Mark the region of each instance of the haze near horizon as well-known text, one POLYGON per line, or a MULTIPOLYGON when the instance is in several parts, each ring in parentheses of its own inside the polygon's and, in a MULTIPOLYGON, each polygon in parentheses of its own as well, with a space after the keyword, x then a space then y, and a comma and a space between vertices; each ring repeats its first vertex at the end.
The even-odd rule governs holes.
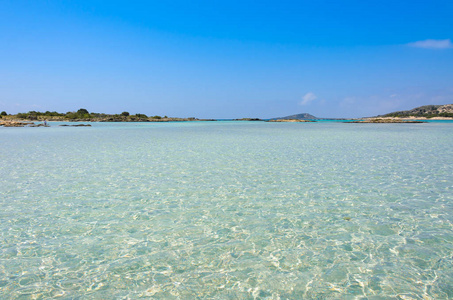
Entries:
POLYGON ((85 108, 92 112, 117 113, 124 111, 154 115, 206 118, 279 117, 301 113, 309 113, 318 117, 350 118, 376 115, 423 105, 453 103, 453 19, 453 3, 449 1, 383 1, 379 2, 347 1, 278 1, 220 1, 174 1, 167 3, 156 1, 35 1, 7 1, 0 2, 0 109, 9 113, 26 112, 32 110, 65 112, 85 108))

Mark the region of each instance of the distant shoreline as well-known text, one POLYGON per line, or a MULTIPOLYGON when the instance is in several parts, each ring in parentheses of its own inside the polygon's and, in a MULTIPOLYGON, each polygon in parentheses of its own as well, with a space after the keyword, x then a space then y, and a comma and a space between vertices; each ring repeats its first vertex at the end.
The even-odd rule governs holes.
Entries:
MULTIPOLYGON (((225 119, 200 119, 193 117, 186 118, 162 116, 149 116, 139 113, 131 115, 129 112, 125 111, 119 114, 92 113, 82 107, 78 110, 64 113, 45 111, 47 112, 30 111, 26 113, 8 114, 3 110, 0 114, 0 127, 41 127, 46 126, 45 122, 65 122, 70 123, 93 122, 107 122, 111 123, 124 122, 189 122, 212 121, 226 121, 225 119), (37 125, 33 122, 42 122, 37 125)), ((371 117, 353 118, 318 118, 307 113, 298 114, 279 118, 262 119, 258 118, 246 118, 230 119, 227 121, 265 122, 302 122, 300 123, 310 122, 337 121, 351 123, 424 123, 430 120, 442 120, 451 121, 453 118, 449 114, 444 112, 453 107, 453 104, 441 106, 428 106, 417 108, 411 111, 401 112, 400 115, 387 115, 371 117), (418 114, 420 109, 430 112, 427 116, 415 115, 410 116, 401 114, 411 114, 409 113, 418 114), (438 117, 432 113, 434 108, 438 110, 443 109, 438 117)), ((72 127, 78 125, 68 125, 72 127)))
POLYGON ((422 117, 411 116, 409 117, 378 117, 362 118, 365 119, 377 119, 375 118, 390 120, 453 120, 453 117, 430 117, 432 118, 422 117))
POLYGON ((37 120, 33 121, 17 119, 0 120, 0 127, 51 127, 50 124, 55 122, 62 123, 72 123, 76 125, 61 124, 56 126, 69 127, 91 127, 91 124, 83 124, 86 123, 149 123, 182 122, 209 122, 213 121, 220 122, 230 121, 237 122, 250 122, 283 123, 325 123, 322 121, 328 121, 344 123, 367 124, 393 124, 410 123, 414 124, 419 123, 429 123, 429 121, 453 121, 453 118, 440 117, 438 118, 372 118, 350 119, 328 119, 306 120, 233 120, 235 119, 228 120, 222 119, 218 120, 212 119, 186 119, 180 118, 144 121, 112 121, 90 120, 37 120))
POLYGON ((1 117, 0 120, 0 124, 6 123, 41 122, 47 121, 48 122, 68 122, 72 123, 89 122, 106 122, 110 123, 129 122, 189 122, 212 121, 225 121, 260 122, 303 122, 334 121, 363 121, 375 120, 377 119, 390 122, 393 120, 397 122, 404 121, 418 121, 441 120, 453 120, 451 117, 433 117, 431 118, 410 116, 412 117, 375 117, 353 118, 320 118, 307 120, 301 119, 265 119, 253 118, 231 119, 212 119, 184 118, 171 117, 163 118, 154 118, 150 117, 145 119, 123 118, 93 118, 67 119, 59 117, 44 117, 40 116, 36 118, 17 118, 15 114, 1 117))

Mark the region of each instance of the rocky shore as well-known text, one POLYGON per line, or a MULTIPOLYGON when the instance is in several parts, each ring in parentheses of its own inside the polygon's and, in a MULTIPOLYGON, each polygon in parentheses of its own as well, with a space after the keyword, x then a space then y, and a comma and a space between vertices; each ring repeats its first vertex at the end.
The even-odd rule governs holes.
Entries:
POLYGON ((40 116, 35 119, 21 119, 14 116, 7 116, 0 120, 0 126, 9 127, 43 127, 45 124, 36 124, 33 122, 45 122, 43 121, 52 122, 68 122, 72 123, 89 122, 179 122, 202 121, 218 121, 214 119, 181 118, 175 118, 171 117, 163 118, 151 118, 153 117, 145 118, 121 117, 88 118, 70 119, 59 117, 44 117, 40 116))
MULTIPOLYGON (((0 121, 0 126, 7 127, 49 127, 51 126, 45 123, 35 124, 34 122, 14 121, 0 121)), ((66 124, 58 125, 58 126, 67 127, 91 127, 91 125, 89 124, 76 124, 72 125, 66 124)))
POLYGON ((347 122, 348 123, 425 123, 427 122, 416 120, 411 120, 395 118, 367 118, 369 119, 355 120, 357 121, 347 122))
POLYGON ((453 120, 453 117, 423 117, 412 116, 408 117, 379 117, 379 119, 398 120, 409 120, 407 121, 414 120, 418 121, 423 120, 453 120))
POLYGON ((58 126, 62 127, 91 127, 91 125, 89 124, 78 124, 72 125, 65 124, 61 125, 58 126))
MULTIPOLYGON (((34 111, 30 111, 27 113, 7 114, 4 110, 0 115, 0 121, 21 123, 30 122, 48 122, 52 121, 65 122, 174 122, 197 121, 217 121, 213 119, 200 119, 193 117, 185 118, 162 116, 155 115, 153 116, 148 116, 145 114, 138 113, 133 115, 126 111, 119 114, 94 113, 82 108, 80 110, 64 113, 52 112, 48 111, 44 112, 34 111)), ((15 124, 19 126, 21 125, 15 124)))
POLYGON ((242 118, 238 119, 234 119, 234 121, 263 121, 262 119, 258 118, 242 118))
MULTIPOLYGON (((136 119, 132 118, 110 117, 109 118, 95 119, 87 120, 93 122, 177 122, 198 121, 217 121, 214 119, 208 119, 186 118, 176 118, 172 117, 152 118, 153 117, 148 118, 136 119)), ((80 120, 70 120, 72 121, 79 122, 88 121, 82 119, 80 120)))
POLYGON ((32 122, 16 121, 0 121, 0 126, 7 127, 49 127, 49 125, 41 124, 36 124, 32 122))

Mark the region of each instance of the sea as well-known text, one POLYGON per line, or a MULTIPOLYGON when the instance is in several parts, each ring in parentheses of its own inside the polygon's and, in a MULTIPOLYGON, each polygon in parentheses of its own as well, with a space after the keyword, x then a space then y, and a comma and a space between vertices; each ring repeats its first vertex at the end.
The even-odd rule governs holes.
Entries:
POLYGON ((312 123, 279 123, 232 121, 201 122, 138 123, 90 123, 92 127, 59 127, 63 123, 49 122, 50 128, 0 128, 0 299, 406 299, 453 299, 453 122, 432 122, 420 124, 353 124, 345 122, 327 121, 312 123))

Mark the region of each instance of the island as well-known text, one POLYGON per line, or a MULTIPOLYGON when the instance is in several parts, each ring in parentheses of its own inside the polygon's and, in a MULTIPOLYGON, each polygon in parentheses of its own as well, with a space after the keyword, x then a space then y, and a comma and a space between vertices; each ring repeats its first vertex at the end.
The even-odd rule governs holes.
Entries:
POLYGON ((453 120, 453 104, 448 104, 446 105, 427 105, 418 107, 410 110, 404 111, 399 111, 373 117, 369 117, 356 120, 348 123, 426 123, 426 120, 453 120))
MULTIPOLYGON (((7 127, 39 127, 48 126, 45 124, 35 124, 34 122, 54 121, 67 122, 175 122, 198 121, 217 121, 214 119, 200 119, 192 117, 186 118, 162 116, 154 115, 156 116, 149 116, 140 113, 132 115, 128 112, 123 112, 120 114, 109 114, 88 112, 90 111, 83 108, 73 112, 62 113, 46 111, 47 112, 30 111, 27 113, 19 113, 15 115, 8 115, 4 110, 0 114, 0 126, 7 127)), ((88 127, 89 125, 82 125, 88 127)), ((80 124, 78 127, 82 127, 80 124)))
POLYGON ((412 119, 425 120, 429 119, 440 120, 453 120, 453 104, 447 104, 445 105, 428 105, 417 107, 413 109, 404 111, 398 111, 374 117, 374 118, 387 119, 412 119))
MULTIPOLYGON (((270 121, 274 122, 275 121, 280 122, 284 122, 284 120, 314 120, 318 119, 318 118, 308 113, 299 113, 301 114, 290 115, 285 117, 281 117, 273 118, 268 121, 270 121)), ((292 121, 295 122, 297 121, 292 121)))
POLYGON ((296 119, 272 119, 265 122, 317 122, 313 120, 296 119))

